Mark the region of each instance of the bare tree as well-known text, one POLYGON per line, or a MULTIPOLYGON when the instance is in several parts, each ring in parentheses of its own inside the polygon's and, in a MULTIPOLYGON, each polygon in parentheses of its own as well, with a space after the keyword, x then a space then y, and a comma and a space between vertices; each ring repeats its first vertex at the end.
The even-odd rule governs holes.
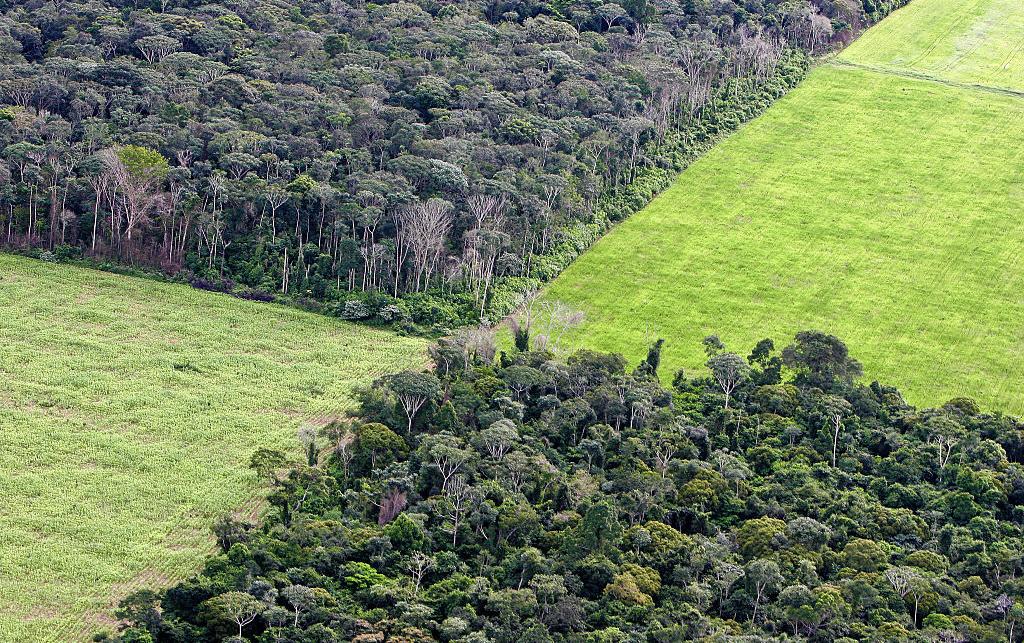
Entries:
POLYGON ((922 583, 923 579, 913 568, 907 567, 894 567, 886 570, 885 577, 889 581, 893 588, 902 598, 906 598, 908 594, 913 596, 915 601, 914 614, 914 625, 917 626, 918 606, 923 593, 922 583))
POLYGON ((134 232, 146 222, 159 201, 159 188, 163 178, 162 174, 147 169, 133 170, 126 166, 115 149, 107 149, 100 153, 100 157, 106 170, 109 174, 115 197, 111 199, 112 210, 118 210, 125 223, 124 231, 130 243, 134 232))
POLYGON ((99 217, 102 204, 110 188, 110 184, 112 177, 110 173, 104 170, 102 170, 89 177, 89 185, 93 189, 94 197, 94 216, 92 230, 91 250, 95 252, 99 217))
POLYGON ((442 517, 450 521, 450 528, 453 546, 457 546, 458 532, 460 527, 463 523, 470 507, 473 493, 472 487, 468 483, 465 477, 457 474, 449 483, 439 505, 439 512, 442 517))
POLYGON ((650 444, 650 450, 655 464, 655 468, 661 475, 662 479, 666 478, 669 469, 678 452, 675 440, 670 436, 660 436, 650 444))
POLYGON ((407 507, 407 492, 394 487, 390 487, 383 497, 378 505, 379 510, 378 515, 378 525, 384 525, 390 522, 402 512, 407 507))
POLYGON ((288 202, 290 197, 287 191, 277 186, 269 186, 263 196, 264 199, 271 208, 272 241, 276 241, 276 212, 288 202))
POLYGON ((339 462, 342 464, 344 474, 346 478, 349 476, 351 464, 355 456, 355 451, 356 435, 350 423, 335 422, 328 426, 326 430, 328 436, 334 440, 334 454, 339 462))
POLYGON ((486 326, 479 326, 470 328, 460 329, 455 336, 456 341, 463 349, 464 363, 467 371, 476 363, 492 364, 497 350, 497 343, 496 334, 493 328, 486 326))
POLYGON ((824 398, 821 403, 823 415, 824 415, 832 433, 832 466, 835 467, 837 462, 838 439, 843 428, 843 418, 852 413, 852 408, 846 400, 840 397, 829 395, 824 398))
POLYGON ((515 338, 517 348, 528 349, 532 329, 537 315, 536 306, 541 292, 535 288, 520 294, 516 308, 518 315, 510 317, 508 322, 515 338))
POLYGON ((562 301, 543 301, 540 305, 540 323, 543 331, 534 337, 535 350, 549 350, 557 353, 559 341, 566 332, 579 326, 585 318, 584 313, 573 309, 562 301))
POLYGON ((937 417, 929 420, 928 424, 929 434, 929 442, 935 444, 938 450, 937 457, 938 470, 941 474, 951 457, 954 449, 959 443, 963 435, 963 429, 958 423, 947 417, 937 417))
POLYGON ((425 202, 416 203, 402 211, 399 217, 403 238, 407 242, 412 255, 415 278, 415 289, 418 293, 422 287, 426 289, 437 266, 445 247, 445 243, 453 222, 452 207, 450 203, 440 199, 430 199, 425 202))
POLYGON ((435 566, 435 562, 433 558, 428 555, 421 552, 414 552, 405 566, 411 575, 414 582, 414 596, 418 595, 418 592, 423 578, 427 572, 435 566))
POLYGON ((506 196, 482 195, 472 195, 467 200, 467 207, 476 225, 464 235, 463 259, 468 269, 467 278, 477 300, 480 304, 480 314, 483 315, 488 290, 494 275, 498 257, 501 251, 507 244, 508 238, 504 231, 505 221, 504 213, 507 205, 506 196))
POLYGON ((744 569, 740 566, 736 564, 724 561, 713 566, 713 571, 719 592, 719 615, 721 615, 722 607, 729 597, 731 590, 735 583, 745 575, 744 569))

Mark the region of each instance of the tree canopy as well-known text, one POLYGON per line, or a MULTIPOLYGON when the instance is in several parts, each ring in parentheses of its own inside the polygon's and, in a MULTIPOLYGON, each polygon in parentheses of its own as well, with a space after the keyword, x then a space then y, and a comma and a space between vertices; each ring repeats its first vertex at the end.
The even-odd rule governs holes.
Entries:
POLYGON ((112 641, 218 641, 229 635, 255 641, 769 641, 1020 641, 1024 609, 1024 444, 1020 422, 960 398, 934 410, 913 408, 890 386, 862 383, 842 341, 821 333, 801 333, 779 353, 772 342, 760 342, 741 369, 722 342, 710 342, 711 370, 691 378, 679 373, 666 389, 647 358, 631 371, 621 357, 584 351, 563 360, 545 352, 477 353, 461 365, 438 363, 434 372, 386 377, 362 393, 357 417, 325 428, 321 456, 279 472, 280 458, 260 450, 251 464, 271 486, 271 512, 259 526, 226 519, 217 524, 220 549, 196 576, 161 593, 143 591, 126 599, 119 614, 127 623, 112 641), (425 400, 411 421, 401 396, 412 392, 425 400), (744 372, 725 390, 717 357, 727 357, 729 373, 744 372))

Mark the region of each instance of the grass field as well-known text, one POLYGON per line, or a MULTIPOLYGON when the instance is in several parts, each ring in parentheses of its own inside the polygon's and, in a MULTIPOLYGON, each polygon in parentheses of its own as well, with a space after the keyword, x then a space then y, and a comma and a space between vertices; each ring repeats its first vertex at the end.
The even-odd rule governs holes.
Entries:
POLYGON ((1024 91, 1024 4, 1019 0, 913 0, 910 4, 867 32, 840 55, 840 60, 880 67, 899 72, 915 73, 955 82, 1024 91))
MULTIPOLYGON (((772 337, 781 346, 801 329, 820 329, 840 335, 864 364, 867 376, 898 385, 914 403, 934 404, 960 394, 972 395, 985 406, 1024 412, 1024 261, 1024 222, 1020 215, 1024 189, 1024 100, 1013 95, 857 68, 842 62, 818 67, 801 86, 687 170, 670 189, 599 242, 548 288, 546 298, 563 300, 587 313, 587 322, 569 338, 569 345, 619 351, 638 361, 655 337, 668 339, 663 369, 702 368, 701 338, 713 332, 744 355, 762 337, 772 337)), ((934 42, 933 52, 960 41, 947 22, 968 34, 987 28, 994 47, 1012 51, 1014 34, 988 24, 991 13, 1001 11, 1017 24, 1024 16, 1024 2, 1001 0, 979 1, 914 0, 850 48, 844 60, 862 64, 900 64, 900 46, 913 50, 934 42)), ((953 69, 957 82, 993 79, 980 52, 953 69)), ((1008 86, 1021 67, 1010 65, 998 77, 1008 86)))
POLYGON ((112 600, 137 587, 152 588, 187 575, 210 549, 212 519, 233 508, 253 512, 257 506, 254 476, 245 467, 249 456, 260 445, 294 448, 296 430, 304 420, 334 415, 349 405, 351 389, 374 376, 424 361, 423 342, 273 305, 248 302, 184 287, 0 255, 0 584, 0 641, 83 640, 96 629, 112 600))

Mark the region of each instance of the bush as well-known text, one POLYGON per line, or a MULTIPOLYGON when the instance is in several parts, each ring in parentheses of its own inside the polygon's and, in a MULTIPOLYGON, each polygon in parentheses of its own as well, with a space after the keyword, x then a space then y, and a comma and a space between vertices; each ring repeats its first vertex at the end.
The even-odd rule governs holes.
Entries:
POLYGON ((263 290, 252 288, 246 288, 234 293, 240 298, 254 301, 265 302, 274 302, 276 299, 275 295, 269 292, 263 290))
POLYGON ((360 320, 369 318, 372 314, 366 303, 357 299, 352 299, 342 302, 338 316, 344 319, 353 320, 360 320))

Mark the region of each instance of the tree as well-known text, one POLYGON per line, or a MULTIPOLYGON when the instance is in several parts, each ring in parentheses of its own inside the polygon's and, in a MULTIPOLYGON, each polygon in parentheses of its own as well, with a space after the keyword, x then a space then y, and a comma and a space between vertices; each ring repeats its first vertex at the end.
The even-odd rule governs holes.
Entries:
POLYGON ((918 607, 925 588, 925 579, 912 568, 903 566, 901 567, 891 567, 885 571, 885 576, 895 591, 904 599, 910 594, 914 599, 914 608, 913 617, 914 627, 917 627, 918 615, 918 607))
POLYGON ((260 478, 273 482, 277 481, 277 472, 282 469, 287 461, 285 454, 279 450, 261 447, 254 452, 250 459, 249 467, 254 470, 260 478))
POLYGON ((801 584, 786 586, 779 594, 778 602, 786 619, 792 624, 794 636, 799 636, 801 628, 808 626, 816 620, 817 616, 814 603, 815 599, 813 594, 809 588, 801 584))
POLYGON ((559 342, 566 332, 582 324, 585 315, 580 311, 574 310, 566 304, 560 301, 545 301, 540 304, 541 313, 538 320, 542 331, 534 334, 534 348, 541 351, 547 350, 557 352, 559 342))
POLYGON ((951 457, 954 449, 964 437, 964 429, 959 423, 947 416, 938 416, 930 418, 925 425, 929 435, 929 441, 935 445, 937 452, 936 462, 939 473, 943 472, 951 457))
POLYGON ((433 466, 442 476, 442 485, 441 492, 445 493, 451 478, 465 468, 474 455, 464 447, 464 442, 459 438, 449 433, 442 432, 438 434, 428 435, 423 438, 420 449, 425 461, 430 462, 433 466))
POLYGON ((464 476, 456 475, 450 482, 437 505, 439 514, 450 522, 445 530, 451 533, 453 547, 457 546, 460 527, 463 525, 472 500, 475 494, 473 489, 464 476))
POLYGON ((784 364, 797 373, 797 383, 820 388, 829 392, 846 387, 862 374, 862 368, 859 362, 849 357, 848 350, 845 344, 834 336, 816 331, 802 331, 796 335, 795 342, 784 349, 782 355, 784 364))
POLYGON ((452 205, 446 201, 439 199, 430 199, 424 202, 416 203, 404 210, 399 218, 401 239, 408 244, 413 258, 415 281, 415 291, 419 292, 421 288, 421 279, 424 290, 430 283, 431 277, 436 268, 453 222, 452 205))
POLYGON ((281 596, 284 597, 291 607, 294 614, 293 627, 298 627, 300 619, 302 614, 311 610, 317 606, 317 597, 314 589, 303 585, 289 585, 281 590, 281 596))
POLYGON ((161 35, 155 35, 151 36, 145 36, 135 40, 135 44, 144 58, 151 63, 158 63, 175 51, 181 47, 181 43, 176 39, 161 35))
POLYGON ((351 424, 346 422, 333 422, 324 429, 328 437, 334 440, 333 456, 341 465, 346 479, 350 474, 350 468, 356 454, 355 450, 357 438, 357 433, 353 429, 351 424))
POLYGON ((388 386, 398 399, 408 418, 407 432, 411 435, 413 422, 416 415, 426 402, 438 398, 441 393, 441 384, 435 375, 428 373, 421 373, 410 371, 404 371, 389 377, 388 386))
POLYGON ((622 535, 623 531, 614 505, 609 502, 599 502, 588 509, 584 515, 577 532, 580 544, 580 552, 602 552, 617 545, 622 535))
POLYGON ((831 451, 831 463, 834 468, 837 462, 837 454, 839 437, 843 427, 844 418, 852 413, 852 407, 846 400, 840 397, 832 395, 826 395, 821 400, 819 404, 821 413, 828 424, 830 433, 832 438, 831 451))
POLYGON ((157 632, 162 620, 159 607, 160 595, 154 590, 144 589, 133 592, 120 601, 114 614, 116 618, 126 621, 130 621, 143 626, 149 634, 157 632))
POLYGON ((204 604, 208 614, 209 619, 215 621, 221 619, 229 621, 237 625, 239 640, 242 636, 243 628, 253 622, 264 609, 264 604, 248 593, 235 591, 231 591, 213 597, 204 604))
POLYGON ((727 561, 716 561, 712 567, 712 573, 715 580, 715 584, 719 597, 719 615, 721 616, 724 605, 735 583, 744 577, 746 573, 745 569, 741 566, 727 561))
POLYGON ((753 594, 753 609, 751 617, 751 623, 756 623, 759 606, 766 599, 768 594, 780 586, 783 580, 778 564, 774 560, 760 559, 751 560, 744 568, 744 577, 753 594))
POLYGON ((271 237, 272 241, 276 241, 276 212, 290 200, 291 196, 289 192, 277 185, 268 185, 263 194, 264 199, 271 209, 271 237))
POLYGON ((723 353, 712 356, 707 362, 707 366, 711 371, 712 375, 725 395, 725 409, 729 409, 731 395, 736 388, 746 380, 749 375, 750 368, 747 362, 740 356, 734 353, 723 353))
POLYGON ((514 365, 505 370, 505 381, 515 394, 517 399, 533 387, 543 385, 547 379, 543 373, 537 369, 528 366, 514 365))
POLYGON ((879 544, 872 540, 864 539, 852 539, 845 547, 842 553, 842 559, 845 565, 858 571, 865 572, 875 572, 886 565, 888 554, 879 544))
POLYGON ((501 419, 481 431, 478 443, 480 450, 494 460, 501 461, 519 440, 520 436, 514 422, 507 419, 501 419))
POLYGON ((317 466, 319 453, 316 440, 317 438, 317 428, 313 425, 305 423, 298 428, 298 438, 303 447, 306 457, 308 466, 317 466))
POLYGON ((136 228, 144 223, 157 204, 158 191, 169 170, 168 161, 157 152, 140 146, 130 145, 108 151, 103 158, 108 172, 112 174, 115 186, 115 205, 120 208, 126 222, 125 232, 130 242, 136 228))
POLYGON ((713 334, 705 337, 702 342, 706 356, 710 359, 722 352, 725 348, 725 346, 718 336, 713 334))
POLYGON ((605 29, 610 30, 615 23, 625 18, 628 14, 622 6, 612 3, 600 5, 595 11, 605 23, 605 29))
POLYGON ((411 575, 414 582, 413 596, 418 595, 422 580, 426 573, 435 566, 435 560, 430 556, 421 552, 414 552, 408 562, 406 568, 411 575))
POLYGON ((408 452, 408 447, 403 439, 383 424, 370 422, 357 427, 356 432, 356 455, 366 464, 371 471, 387 464, 402 456, 408 452))
POLYGON ((604 594, 612 598, 628 605, 650 606, 654 603, 653 598, 645 593, 639 588, 635 578, 630 574, 624 573, 622 574, 616 574, 612 582, 607 585, 604 590, 604 594))
POLYGON ((741 525, 735 536, 741 552, 747 558, 765 557, 778 548, 777 537, 785 532, 787 526, 784 521, 769 517, 764 517, 747 520, 741 525))
POLYGON ((645 362, 651 373, 656 379, 661 360, 661 355, 665 340, 663 339, 659 339, 648 349, 648 353, 645 362))
POLYGON ((773 355, 775 348, 774 342, 770 339, 762 339, 755 347, 747 358, 752 367, 756 367, 760 370, 755 379, 758 385, 775 385, 781 381, 781 374, 782 360, 779 356, 773 355))

